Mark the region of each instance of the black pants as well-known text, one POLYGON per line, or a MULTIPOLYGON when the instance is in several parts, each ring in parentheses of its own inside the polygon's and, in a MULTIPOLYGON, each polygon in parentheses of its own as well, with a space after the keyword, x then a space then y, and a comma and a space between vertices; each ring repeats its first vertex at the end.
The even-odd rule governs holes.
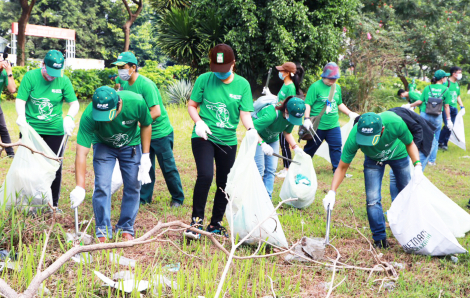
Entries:
MULTIPOLYGON (((56 207, 58 206, 59 197, 60 193, 60 188, 62 176, 62 163, 56 173, 56 176, 51 186, 52 195, 53 201, 53 206, 56 207)), ((62 156, 62 153, 59 154, 60 145, 61 145, 64 136, 63 135, 59 136, 55 135, 40 135, 51 149, 51 150, 59 156, 62 156)), ((65 148, 65 143, 64 146, 65 148)))
POLYGON ((196 164, 197 170, 197 177, 193 195, 193 208, 192 217, 198 217, 204 220, 204 212, 209 191, 212 183, 214 172, 214 159, 216 168, 216 183, 217 189, 214 199, 214 203, 210 225, 217 225, 218 222, 222 221, 228 201, 221 189, 225 189, 228 175, 235 161, 237 146, 231 146, 232 150, 227 146, 218 145, 228 154, 226 154, 210 141, 199 138, 191 138, 192 149, 196 164))
MULTIPOLYGON (((1 142, 6 143, 11 143, 11 139, 7 128, 4 115, 0 105, 0 136, 1 142)), ((7 155, 14 155, 14 151, 13 147, 7 147, 9 148, 5 148, 7 155)))
MULTIPOLYGON (((280 147, 282 152, 282 156, 287 158, 292 159, 292 156, 289 144, 285 138, 283 133, 281 132, 279 136, 280 147)), ((283 161, 284 168, 289 168, 290 164, 290 162, 284 159, 282 159, 283 161)))

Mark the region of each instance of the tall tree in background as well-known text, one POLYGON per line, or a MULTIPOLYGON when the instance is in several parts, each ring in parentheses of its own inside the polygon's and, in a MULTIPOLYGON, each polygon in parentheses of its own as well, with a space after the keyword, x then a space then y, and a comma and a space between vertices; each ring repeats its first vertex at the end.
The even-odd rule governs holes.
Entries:
POLYGON ((132 12, 131 7, 133 7, 128 4, 128 0, 122 0, 128 14, 128 18, 126 22, 124 23, 123 28, 124 36, 125 34, 124 48, 123 50, 124 52, 129 50, 130 38, 130 28, 131 26, 137 18, 142 10, 143 6, 143 0, 131 0, 137 7, 134 12, 132 12))
POLYGON ((18 35, 17 58, 17 64, 24 67, 25 59, 25 53, 24 55, 26 39, 25 31, 33 8, 37 0, 31 0, 31 3, 27 0, 20 0, 21 10, 22 8, 21 15, 18 21, 18 35))

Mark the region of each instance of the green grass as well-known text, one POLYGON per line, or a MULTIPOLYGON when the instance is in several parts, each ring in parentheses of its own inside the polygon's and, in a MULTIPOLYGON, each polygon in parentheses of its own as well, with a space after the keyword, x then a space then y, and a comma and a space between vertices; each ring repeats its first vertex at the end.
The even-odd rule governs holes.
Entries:
MULTIPOLYGON (((161 272, 178 282, 178 290, 165 288, 157 290, 165 297, 213 297, 227 257, 215 248, 207 239, 197 242, 184 242, 180 233, 169 233, 169 237, 185 251, 197 257, 188 257, 170 245, 154 243, 115 252, 137 261, 137 266, 131 270, 140 278, 149 280, 153 274, 161 272), (181 262, 181 269, 176 273, 165 272, 163 266, 181 262)), ((260 297, 272 294, 269 276, 273 279, 275 292, 280 297, 320 297, 327 293, 320 283, 330 281, 332 273, 324 267, 289 264, 276 256, 267 259, 245 260, 235 260, 225 283, 226 297, 260 297)), ((438 297, 442 289, 441 297, 470 297, 470 284, 469 280, 470 256, 459 255, 459 263, 455 264, 448 258, 434 258, 406 254, 387 228, 393 247, 383 253, 386 260, 405 264, 406 268, 399 271, 400 276, 394 291, 379 294, 389 297, 438 297)), ((192 203, 192 193, 195 182, 196 170, 191 150, 190 135, 193 124, 184 107, 170 106, 167 111, 175 130, 175 147, 174 152, 186 196, 184 207, 174 210, 169 208, 170 196, 159 168, 152 205, 140 207, 135 226, 137 236, 142 235, 158 222, 181 219, 189 223, 192 203)), ((359 152, 349 171, 354 176, 345 179, 338 191, 337 203, 332 216, 332 228, 330 238, 343 256, 341 261, 354 265, 373 267, 375 263, 367 251, 368 245, 355 231, 343 226, 341 222, 352 224, 349 204, 353 207, 358 224, 370 240, 371 236, 367 221, 364 184, 362 171, 363 154, 359 152)), ((50 222, 26 217, 18 213, 13 214, 1 213, 4 233, 16 236, 1 240, 0 248, 15 248, 19 255, 19 262, 23 268, 21 272, 4 270, 0 275, 17 291, 24 291, 35 273, 44 241, 44 232, 50 222)), ((123 297, 122 293, 101 286, 102 282, 94 276, 93 271, 99 271, 109 277, 117 271, 130 269, 110 263, 106 251, 92 253, 94 260, 90 266, 68 262, 45 283, 55 297, 123 297)), ((304 235, 310 237, 324 237, 326 217, 321 201, 328 190, 332 179, 331 164, 316 156, 313 160, 317 175, 318 187, 314 203, 306 209, 298 210, 287 206, 280 209, 280 221, 289 242, 294 242, 304 235)), ((462 157, 470 154, 451 144, 448 152, 439 152, 436 167, 426 167, 425 175, 440 189, 460 206, 464 208, 470 197, 470 159, 462 157)), ((73 230, 73 213, 69 206, 68 194, 75 187, 74 168, 74 153, 76 145, 76 129, 65 155, 61 196, 59 206, 66 214, 58 219, 49 243, 44 265, 48 266, 67 250, 64 232, 73 230)), ((342 270, 337 273, 336 283, 346 276, 347 280, 333 292, 335 297, 376 297, 380 283, 367 282, 368 273, 355 270, 342 270)), ((79 208, 80 220, 90 219, 93 215, 91 199, 93 188, 92 153, 88 155, 86 183, 87 196, 85 201, 79 208)), ((14 142, 18 139, 18 129, 15 123, 16 115, 13 102, 2 102, 2 107, 14 142)), ((384 211, 388 210, 390 206, 388 171, 386 171, 382 190, 384 211)), ((120 211, 121 190, 113 197, 112 212, 112 223, 116 224, 120 211)), ((4 180, 11 160, 3 157, 0 161, 0 181, 4 180)), ((205 217, 210 218, 215 188, 213 184, 210 191, 205 217)), ((276 178, 273 199, 275 206, 280 200, 278 196, 283 180, 276 178)), ((465 115, 466 137, 470 141, 470 115, 465 115)), ((458 240, 467 250, 470 245, 470 234, 458 240)), ((253 247, 242 247, 237 254, 246 255, 254 251, 253 247)), ((153 297, 150 293, 146 294, 132 293, 129 297, 153 297)), ((241 128, 237 131, 239 140, 243 138, 245 130, 241 128)), ((328 249, 327 254, 333 258, 335 252, 328 249)), ((92 223, 88 232, 95 231, 92 223)), ((342 117, 341 121, 346 122, 348 118, 342 117)), ((82 103, 81 112, 86 107, 82 103)))

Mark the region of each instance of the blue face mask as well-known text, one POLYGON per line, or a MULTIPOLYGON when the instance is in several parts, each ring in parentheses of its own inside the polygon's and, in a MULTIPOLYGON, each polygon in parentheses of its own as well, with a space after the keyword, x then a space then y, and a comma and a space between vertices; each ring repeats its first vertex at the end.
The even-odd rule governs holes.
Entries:
POLYGON ((284 80, 284 77, 282 73, 280 71, 279 74, 279 78, 282 80, 284 80))
POLYGON ((218 79, 223 80, 227 79, 232 73, 232 71, 227 71, 229 72, 214 72, 215 75, 218 79))
POLYGON ((402 97, 403 100, 406 100, 406 97, 402 97))

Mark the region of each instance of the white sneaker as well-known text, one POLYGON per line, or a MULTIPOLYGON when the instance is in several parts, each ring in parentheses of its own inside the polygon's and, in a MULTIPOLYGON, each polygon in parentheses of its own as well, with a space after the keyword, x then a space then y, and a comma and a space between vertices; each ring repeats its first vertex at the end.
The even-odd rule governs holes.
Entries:
POLYGON ((277 173, 275 175, 280 178, 285 178, 287 174, 287 172, 288 170, 284 168, 285 169, 283 169, 277 173))
POLYGON ((436 163, 434 162, 428 162, 428 165, 431 166, 436 166, 436 163))

